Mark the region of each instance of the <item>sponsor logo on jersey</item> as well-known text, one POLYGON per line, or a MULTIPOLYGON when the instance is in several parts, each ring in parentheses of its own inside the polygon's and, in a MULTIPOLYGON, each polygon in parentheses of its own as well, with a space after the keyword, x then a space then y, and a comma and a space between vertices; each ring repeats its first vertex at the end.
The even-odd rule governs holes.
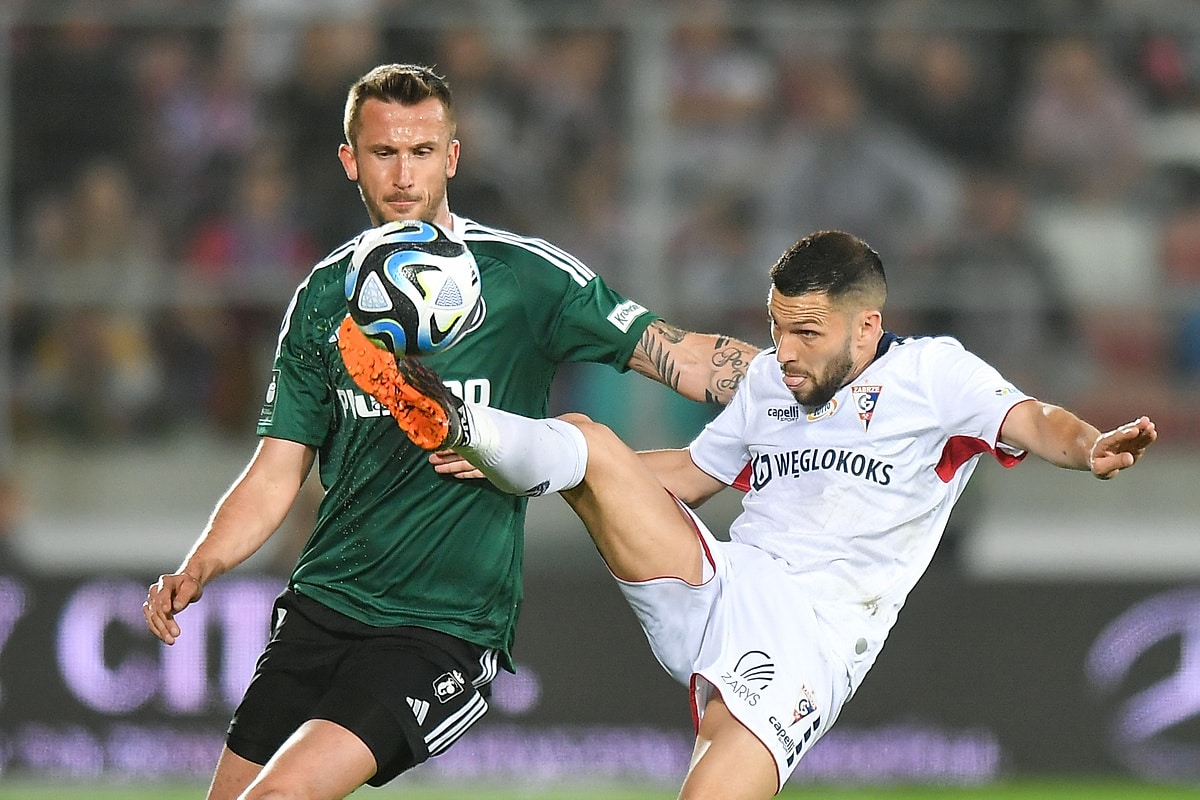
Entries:
POLYGON ((993 391, 996 396, 1005 396, 1018 393, 1018 389, 1010 385, 998 388, 993 391))
POLYGON ((272 423, 275 409, 275 405, 278 389, 278 383, 280 375, 280 370, 272 369, 271 376, 263 406, 261 410, 259 421, 259 425, 268 425, 272 423))
POLYGON ((760 698, 760 694, 771 682, 775 674, 775 666, 770 656, 763 651, 753 650, 742 655, 732 670, 728 670, 722 673, 721 680, 727 688, 721 693, 726 700, 740 699, 750 706, 755 706, 760 698))
POLYGON ((440 703, 444 703, 463 692, 465 687, 465 680, 460 672, 454 670, 438 677, 433 684, 434 694, 440 703))
MULTIPOLYGON (((372 396, 352 388, 337 388, 335 392, 344 416, 357 419, 364 419, 390 416, 390 412, 372 396)), ((491 391, 490 379, 484 378, 461 381, 444 379, 443 384, 456 396, 469 402, 474 405, 490 405, 491 391)))
POLYGON ((751 487, 758 492, 776 477, 798 478, 807 473, 832 470, 866 480, 884 487, 891 483, 894 465, 869 455, 839 448, 807 448, 774 453, 760 453, 751 460, 750 479, 751 487))
POLYGON ((859 419, 863 426, 864 431, 868 429, 874 413, 882 387, 877 385, 871 386, 856 386, 851 388, 852 400, 859 419))
POLYGON ((793 723, 787 723, 772 715, 768 720, 774 729, 778 740, 787 752, 786 764, 790 766, 794 764, 819 727, 822 719, 813 713, 811 723, 802 731, 792 729, 793 723))
POLYGON ((627 301, 619 305, 607 316, 607 320, 622 332, 627 333, 635 320, 648 311, 646 308, 631 300, 627 301))
POLYGON ((788 407, 773 407, 767 409, 767 416, 781 422, 792 422, 797 421, 800 417, 800 405, 793 405, 788 407))
POLYGON ((808 421, 814 422, 831 417, 838 411, 839 404, 836 398, 831 398, 827 403, 812 412, 808 413, 806 417, 808 421))
POLYGON ((534 487, 525 491, 523 495, 527 497, 538 497, 544 495, 550 486, 550 481, 546 480, 534 487))

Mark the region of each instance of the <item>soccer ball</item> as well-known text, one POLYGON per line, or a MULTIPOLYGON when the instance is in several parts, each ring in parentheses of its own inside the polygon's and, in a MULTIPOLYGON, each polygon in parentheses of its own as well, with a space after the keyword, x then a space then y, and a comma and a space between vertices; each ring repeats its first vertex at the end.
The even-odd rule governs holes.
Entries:
POLYGON ((429 354, 446 350, 461 339, 481 304, 480 276, 474 256, 463 244, 450 238, 435 224, 417 220, 392 221, 364 232, 356 244, 345 278, 345 293, 350 317, 375 345, 400 356, 429 354))

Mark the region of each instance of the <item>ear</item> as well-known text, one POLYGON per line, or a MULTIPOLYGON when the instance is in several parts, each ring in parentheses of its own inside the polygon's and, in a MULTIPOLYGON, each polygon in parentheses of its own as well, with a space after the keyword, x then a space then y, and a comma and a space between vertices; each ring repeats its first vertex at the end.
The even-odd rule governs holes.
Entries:
POLYGON ((858 333, 861 338, 869 340, 876 339, 882 330, 882 318, 881 311, 877 309, 868 309, 860 312, 858 323, 858 333))
POLYGON ((358 181, 358 171, 356 157, 353 148, 345 143, 339 144, 338 155, 348 179, 354 181, 358 181))
POLYGON ((456 173, 460 150, 460 141, 456 139, 452 139, 448 149, 445 174, 448 179, 453 177, 456 173))

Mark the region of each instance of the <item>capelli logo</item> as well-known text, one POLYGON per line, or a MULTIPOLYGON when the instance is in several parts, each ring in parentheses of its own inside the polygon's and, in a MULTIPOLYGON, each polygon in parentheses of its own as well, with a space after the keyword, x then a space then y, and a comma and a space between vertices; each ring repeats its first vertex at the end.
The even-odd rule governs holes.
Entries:
POLYGON ((797 404, 792 406, 783 408, 769 408, 767 411, 767 416, 781 422, 792 422, 797 421, 800 417, 800 408, 797 404))

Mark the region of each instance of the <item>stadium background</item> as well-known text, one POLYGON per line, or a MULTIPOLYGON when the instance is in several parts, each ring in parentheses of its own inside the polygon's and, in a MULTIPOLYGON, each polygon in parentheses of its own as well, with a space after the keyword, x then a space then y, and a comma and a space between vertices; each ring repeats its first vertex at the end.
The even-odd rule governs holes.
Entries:
MULTIPOLYGON (((456 212, 546 237, 575 252, 622 290, 685 327, 731 332, 764 344, 763 271, 787 242, 817 227, 845 227, 881 250, 893 285, 887 325, 898 332, 951 331, 1036 395, 1077 408, 1103 427, 1149 412, 1163 439, 1142 467, 1108 485, 1027 463, 1009 473, 985 464, 876 668, 835 729, 804 763, 793 784, 967 784, 1059 776, 1190 786, 1200 784, 1200 496, 1200 457, 1200 15, 1188 0, 969 2, 926 0, 859 2, 472 2, 200 0, 7 0, 0 8, 0 720, 0 787, 18 780, 76 787, 123 780, 204 780, 265 632, 265 616, 311 510, 311 497, 264 552, 215 586, 185 620, 188 636, 170 651, 149 641, 138 610, 147 583, 177 562, 248 455, 276 326, 294 285, 318 256, 367 224, 335 157, 345 86, 374 63, 402 59, 438 64, 457 92, 464 157, 450 194, 456 212)), ((519 674, 498 680, 494 715, 469 739, 413 776, 413 785, 676 784, 691 739, 684 692, 662 676, 578 524, 557 497, 532 503, 527 602, 518 641, 519 674)), ((589 411, 643 447, 681 444, 712 414, 639 379, 578 367, 561 372, 554 406, 589 411)), ((734 514, 730 497, 703 509, 715 529, 734 514)))

